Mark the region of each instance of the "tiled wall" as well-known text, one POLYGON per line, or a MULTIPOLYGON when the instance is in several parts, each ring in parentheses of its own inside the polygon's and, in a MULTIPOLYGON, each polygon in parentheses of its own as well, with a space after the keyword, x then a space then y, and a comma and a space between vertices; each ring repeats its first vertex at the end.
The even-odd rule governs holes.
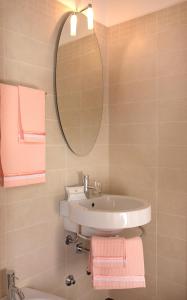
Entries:
POLYGON ((147 285, 148 289, 116 292, 112 293, 116 300, 128 299, 135 300, 156 300, 183 300, 187 299, 187 1, 179 5, 127 22, 111 27, 108 34, 109 59, 110 119, 110 188, 113 193, 123 193, 144 198, 152 203, 153 215, 153 221, 147 228, 144 243, 147 285))
POLYGON ((100 133, 93 151, 86 157, 79 158, 69 151, 62 137, 55 112, 53 83, 54 49, 61 16, 68 10, 56 1, 46 0, 0 0, 0 81, 19 83, 47 90, 47 108, 46 113, 47 135, 47 184, 7 190, 0 188, 0 297, 4 294, 2 274, 5 268, 14 268, 20 279, 20 286, 25 285, 56 293, 72 300, 103 299, 105 294, 92 292, 89 276, 85 276, 86 256, 78 256, 68 247, 64 246, 62 222, 58 215, 58 202, 64 195, 64 186, 78 183, 80 170, 103 182, 104 191, 108 191, 109 159, 110 153, 110 190, 114 193, 123 193, 140 197, 152 203, 153 219, 150 225, 146 227, 146 234, 144 241, 146 267, 147 289, 116 292, 112 293, 116 300, 128 299, 135 300, 184 300, 187 296, 187 140, 187 37, 187 2, 156 13, 111 27, 108 31, 108 43, 106 43, 106 29, 97 24, 96 28, 103 55, 105 71, 105 92, 104 113, 100 133), (64 277, 71 273, 75 275, 78 283, 72 288, 65 288, 64 277), (107 94, 109 90, 110 136, 109 129, 107 94), (106 60, 106 50, 107 46, 109 51, 109 65, 106 60), (108 137, 110 137, 110 147, 108 147, 108 137), (109 75, 109 89, 107 84, 109 75), (106 65, 110 68, 108 73, 106 65))
MULTIPOLYGON (((0 0, 0 81, 14 83, 19 83, 33 87, 41 88, 47 91, 46 106, 47 146, 47 184, 7 189, 0 188, 0 297, 5 294, 3 279, 4 268, 13 268, 20 279, 19 286, 25 285, 47 291, 64 296, 68 299, 103 299, 106 293, 94 292, 91 288, 90 278, 86 275, 87 257, 83 255, 76 255, 72 249, 64 245, 64 237, 62 220, 59 216, 59 200, 64 198, 64 186, 78 183, 80 170, 103 182, 103 189, 106 190, 108 185, 108 131, 107 104, 105 100, 103 118, 100 133, 95 146, 89 155, 81 158, 74 155, 67 147, 59 128, 55 108, 53 83, 54 65, 54 51, 57 34, 60 23, 60 19, 67 10, 58 1, 48 0, 0 0), (69 274, 74 274, 77 284, 73 287, 66 288, 64 284, 64 277, 69 274)), ((97 24, 96 28, 103 55, 105 58, 106 46, 105 38, 106 29, 97 24)))

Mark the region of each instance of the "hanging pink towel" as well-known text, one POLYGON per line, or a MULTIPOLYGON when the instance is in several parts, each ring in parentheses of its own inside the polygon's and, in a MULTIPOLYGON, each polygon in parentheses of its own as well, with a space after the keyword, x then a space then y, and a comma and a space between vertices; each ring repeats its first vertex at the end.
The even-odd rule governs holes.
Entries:
MULTIPOLYGON (((20 130, 19 99, 18 87, 4 84, 0 84, 0 128, 1 132, 0 151, 0 168, 1 184, 5 187, 12 187, 45 182, 45 142, 39 143, 20 143, 19 136, 20 130)), ((22 118, 25 128, 30 130, 29 124, 26 124, 26 114, 29 114, 28 119, 32 115, 34 126, 35 120, 35 114, 38 107, 36 104, 36 100, 31 97, 29 99, 34 102, 30 107, 30 112, 23 109, 22 112, 22 118)), ((40 94, 35 94, 37 101, 42 102, 44 106, 44 91, 40 94)), ((43 124, 46 120, 42 114, 43 124)), ((45 130, 44 124, 42 127, 42 131, 45 130)), ((28 94, 30 95, 30 90, 28 87, 28 94)), ((25 89, 25 95, 26 93, 26 88, 25 89)))
POLYGON ((45 95, 43 91, 25 87, 21 86, 18 86, 18 100, 19 132, 19 136, 20 142, 43 143, 45 142, 45 95))
POLYGON ((120 238, 100 237, 92 237, 91 244, 90 262, 89 263, 93 279, 93 285, 95 289, 125 289, 132 288, 145 287, 144 264, 143 247, 141 238, 137 237, 129 239, 120 238))

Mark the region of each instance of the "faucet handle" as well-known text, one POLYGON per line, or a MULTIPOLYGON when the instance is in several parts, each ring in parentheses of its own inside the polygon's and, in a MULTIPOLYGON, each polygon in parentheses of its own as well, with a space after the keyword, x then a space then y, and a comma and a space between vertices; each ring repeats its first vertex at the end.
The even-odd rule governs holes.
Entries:
POLYGON ((101 182, 100 182, 96 180, 94 182, 95 192, 99 194, 102 192, 102 186, 101 182))
POLYGON ((17 278, 14 271, 12 270, 7 270, 6 273, 7 278, 8 286, 13 285, 15 285, 15 280, 19 280, 18 276, 17 278))

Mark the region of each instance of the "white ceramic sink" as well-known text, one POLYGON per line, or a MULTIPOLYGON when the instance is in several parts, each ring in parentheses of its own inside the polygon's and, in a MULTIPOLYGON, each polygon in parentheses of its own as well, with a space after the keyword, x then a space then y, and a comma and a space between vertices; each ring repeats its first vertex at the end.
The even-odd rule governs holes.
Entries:
POLYGON ((86 198, 83 187, 71 187, 67 188, 68 200, 61 200, 60 213, 64 218, 64 225, 65 229, 74 232, 80 232, 80 225, 81 227, 81 233, 85 235, 90 236, 94 234, 114 234, 126 228, 134 228, 139 226, 143 226, 151 221, 151 206, 142 200, 133 197, 116 195, 104 195, 97 197, 89 199, 86 198))
POLYGON ((104 195, 97 198, 78 200, 80 201, 72 201, 70 204, 70 218, 74 223, 93 228, 104 230, 117 230, 136 227, 144 225, 150 222, 151 218, 151 207, 141 200, 127 196, 111 195, 104 195))
MULTIPOLYGON (((39 291, 34 289, 28 288, 22 288, 22 290, 24 294, 25 298, 23 299, 28 300, 65 300, 65 299, 54 295, 39 291)), ((8 299, 6 296, 0 299, 1 300, 6 300, 8 299)), ((19 298, 16 294, 15 300, 19 300, 19 298)))

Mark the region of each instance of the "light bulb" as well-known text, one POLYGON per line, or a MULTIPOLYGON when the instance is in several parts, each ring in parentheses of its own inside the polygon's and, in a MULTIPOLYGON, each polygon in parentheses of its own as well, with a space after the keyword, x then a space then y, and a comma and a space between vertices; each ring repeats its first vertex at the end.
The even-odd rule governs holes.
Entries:
POLYGON ((74 12, 71 16, 70 21, 70 35, 72 36, 76 36, 77 30, 77 16, 74 12))
POLYGON ((93 9, 91 4, 88 5, 87 14, 87 18, 88 26, 88 30, 92 30, 94 26, 94 20, 93 9))

